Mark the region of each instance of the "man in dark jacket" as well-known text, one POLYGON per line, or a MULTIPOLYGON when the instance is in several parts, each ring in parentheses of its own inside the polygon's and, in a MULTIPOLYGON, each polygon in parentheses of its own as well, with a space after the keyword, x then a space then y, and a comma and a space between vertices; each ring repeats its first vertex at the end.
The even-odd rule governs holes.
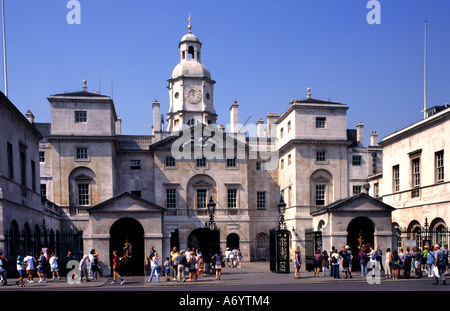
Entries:
MULTIPOLYGON (((439 274, 443 281, 443 285, 446 285, 445 274, 445 264, 444 253, 440 248, 438 244, 437 243, 434 247, 435 253, 434 252, 435 262, 435 267, 437 267, 439 274)), ((438 283, 439 277, 435 275, 435 283, 432 284, 437 285, 438 285, 438 283)))
POLYGON ((187 261, 184 252, 184 250, 181 250, 179 255, 177 256, 175 260, 177 267, 177 281, 180 282, 185 282, 185 268, 187 264, 187 261))

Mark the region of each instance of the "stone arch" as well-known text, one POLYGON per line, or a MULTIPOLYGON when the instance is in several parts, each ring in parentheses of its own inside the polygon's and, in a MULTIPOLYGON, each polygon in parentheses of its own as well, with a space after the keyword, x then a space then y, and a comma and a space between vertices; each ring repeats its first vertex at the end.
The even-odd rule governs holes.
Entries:
POLYGON ((227 237, 226 247, 232 249, 230 250, 239 248, 239 244, 240 238, 238 234, 234 233, 230 233, 227 237))
POLYGON ((204 214, 205 216, 207 213, 206 205, 211 195, 217 200, 217 187, 216 183, 214 179, 208 175, 204 174, 198 174, 193 177, 188 181, 186 189, 186 202, 188 210, 197 210, 198 215, 204 214), (204 198, 206 200, 203 205, 201 203, 204 198), (204 205, 204 207, 198 209, 198 207, 204 205))
POLYGON ((331 173, 327 170, 323 169, 318 169, 311 174, 310 181, 310 188, 311 206, 323 206, 328 204, 334 201, 334 194, 333 177, 331 173), (323 198, 319 195, 323 192, 323 198))
POLYGON ((71 206, 92 206, 98 204, 97 195, 97 184, 96 175, 90 168, 82 166, 83 167, 78 167, 71 171, 68 178, 69 204, 71 206), (82 190, 80 187, 86 187, 87 191, 87 196, 80 196, 78 192, 82 190))

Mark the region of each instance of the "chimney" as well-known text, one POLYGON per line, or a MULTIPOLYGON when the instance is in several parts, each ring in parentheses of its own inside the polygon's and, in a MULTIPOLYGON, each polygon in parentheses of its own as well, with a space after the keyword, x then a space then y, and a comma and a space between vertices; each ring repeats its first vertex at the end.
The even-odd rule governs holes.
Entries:
POLYGON ((357 126, 357 139, 356 137, 357 143, 357 147, 360 147, 364 146, 364 126, 360 121, 357 126))
POLYGON ((276 127, 275 123, 278 118, 279 118, 279 114, 277 113, 268 113, 267 116, 267 137, 276 137, 276 127))
POLYGON ((26 114, 25 115, 28 120, 32 125, 34 122, 35 117, 34 116, 30 110, 27 110, 26 114))
POLYGON ((152 133, 154 136, 156 132, 160 131, 160 103, 156 100, 155 100, 152 105, 153 113, 153 122, 152 129, 152 133))
POLYGON ((86 92, 87 90, 87 80, 83 80, 83 91, 86 92))
POLYGON ((264 122, 262 118, 258 120, 257 125, 257 137, 265 137, 264 124, 264 122))
POLYGON ((370 137, 370 145, 373 146, 377 146, 378 144, 378 133, 375 131, 373 131, 370 137))
POLYGON ((117 135, 121 135, 121 125, 122 121, 120 117, 118 115, 117 118, 115 122, 115 134, 117 135))
POLYGON ((230 132, 235 133, 239 130, 238 127, 238 121, 239 123, 238 116, 238 112, 239 106, 237 102, 235 101, 230 108, 230 132))

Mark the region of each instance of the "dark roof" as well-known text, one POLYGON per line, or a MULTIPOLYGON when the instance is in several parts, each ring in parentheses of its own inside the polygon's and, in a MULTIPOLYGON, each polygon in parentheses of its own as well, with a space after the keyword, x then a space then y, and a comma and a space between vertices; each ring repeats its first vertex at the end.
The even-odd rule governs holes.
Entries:
POLYGON ((52 96, 56 96, 73 97, 101 97, 105 98, 110 96, 108 96, 97 93, 85 91, 76 91, 78 92, 73 92, 63 93, 51 95, 52 96))

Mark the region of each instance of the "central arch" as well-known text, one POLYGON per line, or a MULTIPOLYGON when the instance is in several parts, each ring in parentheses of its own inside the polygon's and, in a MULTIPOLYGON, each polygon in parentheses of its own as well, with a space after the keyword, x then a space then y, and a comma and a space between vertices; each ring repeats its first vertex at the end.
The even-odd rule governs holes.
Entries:
POLYGON ((140 222, 135 219, 126 217, 118 220, 110 227, 110 262, 113 263, 113 251, 116 250, 120 258, 124 255, 124 249, 127 243, 132 244, 131 261, 127 262, 127 266, 122 268, 121 275, 143 275, 142 263, 144 262, 144 230, 140 222))

